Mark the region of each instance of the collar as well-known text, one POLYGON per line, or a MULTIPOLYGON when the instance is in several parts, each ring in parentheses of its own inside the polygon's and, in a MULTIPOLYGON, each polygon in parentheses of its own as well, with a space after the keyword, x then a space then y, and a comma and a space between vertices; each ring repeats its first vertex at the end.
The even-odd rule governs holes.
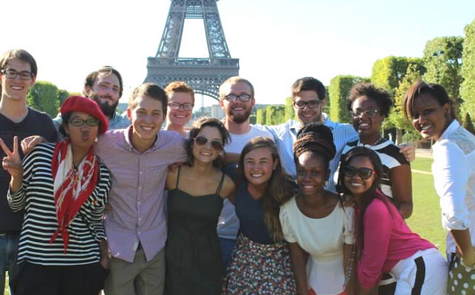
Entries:
POLYGON ((444 139, 447 139, 450 135, 453 132, 458 128, 460 127, 460 123, 455 119, 449 125, 447 128, 442 134, 438 141, 440 141, 444 139))
POLYGON ((389 141, 382 137, 379 138, 374 145, 364 144, 360 142, 360 140, 357 141, 357 146, 361 146, 366 147, 371 149, 376 150, 380 149, 390 144, 390 141, 389 141))
POLYGON ((114 112, 110 119, 109 120, 109 121, 113 121, 117 116, 117 114, 118 113, 114 112))
MULTIPOLYGON (((133 125, 129 125, 126 129, 123 129, 124 133, 123 134, 127 147, 127 149, 131 152, 135 152, 139 153, 133 146, 131 140, 131 135, 130 135, 133 131, 133 125)), ((153 150, 157 148, 158 147, 159 137, 161 130, 158 131, 156 139, 152 146, 144 152, 144 153, 150 150, 153 150)))
MULTIPOLYGON (((323 119, 322 124, 328 127, 332 130, 336 127, 337 123, 334 122, 329 119, 327 114, 322 112, 321 116, 322 116, 323 119)), ((292 120, 292 122, 289 128, 290 130, 294 130, 296 134, 301 128, 301 125, 299 121, 296 121, 292 120)))

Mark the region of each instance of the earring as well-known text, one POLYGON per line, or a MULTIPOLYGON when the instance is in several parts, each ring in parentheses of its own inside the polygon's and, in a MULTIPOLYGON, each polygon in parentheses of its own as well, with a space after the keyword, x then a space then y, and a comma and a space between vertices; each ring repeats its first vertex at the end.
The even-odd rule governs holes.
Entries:
POLYGON ((324 186, 328 186, 329 181, 327 179, 324 183, 324 186))

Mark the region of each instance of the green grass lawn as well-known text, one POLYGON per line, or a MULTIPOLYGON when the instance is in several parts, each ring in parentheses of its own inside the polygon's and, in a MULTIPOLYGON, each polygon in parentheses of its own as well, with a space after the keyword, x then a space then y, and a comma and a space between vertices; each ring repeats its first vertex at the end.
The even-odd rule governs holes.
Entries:
MULTIPOLYGON (((446 234, 441 225, 441 212, 439 204, 439 198, 435 191, 432 175, 412 172, 412 183, 414 208, 412 216, 407 221, 407 222, 411 229, 422 237, 428 240, 437 246, 441 252, 445 255, 445 238, 446 234)), ((427 172, 431 172, 431 165, 433 160, 429 158, 417 158, 411 165, 411 169, 419 170, 427 172)))
MULTIPOLYGON (((411 229, 422 237, 428 240, 437 246, 445 258, 445 237, 446 235, 441 225, 441 211, 439 205, 439 198, 436 193, 434 188, 432 175, 412 172, 412 178, 413 196, 414 208, 412 216, 407 221, 407 222, 411 229)), ((419 157, 411 165, 411 169, 419 170, 427 172, 431 172, 431 165, 433 160, 429 158, 425 158, 419 157)), ((6 287, 5 292, 6 295, 10 295, 10 294, 6 287)))

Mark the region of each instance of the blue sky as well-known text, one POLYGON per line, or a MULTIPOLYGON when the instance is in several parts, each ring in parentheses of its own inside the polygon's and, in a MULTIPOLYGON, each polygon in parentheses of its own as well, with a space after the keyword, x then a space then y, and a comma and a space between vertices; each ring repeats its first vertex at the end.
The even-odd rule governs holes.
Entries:
MULTIPOLYGON (((408 1, 370 0, 366 1, 268 0, 220 0, 218 6, 228 45, 233 58, 240 58, 240 75, 250 80, 256 88, 257 103, 283 103, 293 81, 304 76, 314 76, 327 85, 333 77, 342 74, 369 76, 375 60, 391 55, 421 57, 426 42, 434 37, 447 36, 462 36, 465 25, 475 20, 475 0, 434 1, 408 1)), ((146 75, 147 57, 156 55, 168 12, 170 0, 136 0, 132 1, 92 0, 73 1, 43 0, 22 0, 20 8, 17 1, 10 0, 1 2, 2 18, 0 54, 12 48, 23 48, 31 52, 39 64, 38 80, 47 80, 68 91, 80 91, 86 75, 102 65, 111 65, 117 68, 123 76, 125 85, 124 101, 132 89, 142 83, 146 75)), ((186 21, 180 57, 203 57, 207 55, 202 21, 186 21)))

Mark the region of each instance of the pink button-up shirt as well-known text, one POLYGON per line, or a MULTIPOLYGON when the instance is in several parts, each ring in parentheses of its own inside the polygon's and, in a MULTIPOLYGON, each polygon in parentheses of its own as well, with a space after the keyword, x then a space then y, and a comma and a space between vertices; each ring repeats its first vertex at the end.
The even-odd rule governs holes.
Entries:
POLYGON ((126 129, 111 130, 99 137, 98 143, 95 144, 95 152, 109 169, 112 176, 112 186, 109 197, 111 211, 106 214, 105 221, 105 227, 110 249, 112 256, 129 262, 133 262, 139 241, 143 248, 148 262, 165 246, 167 238, 167 225, 165 216, 163 195, 166 179, 168 166, 176 162, 183 162, 187 159, 184 147, 185 139, 176 133, 163 130, 159 131, 157 140, 151 148, 144 152, 139 152, 134 149, 130 141, 129 134, 130 127, 126 129))

